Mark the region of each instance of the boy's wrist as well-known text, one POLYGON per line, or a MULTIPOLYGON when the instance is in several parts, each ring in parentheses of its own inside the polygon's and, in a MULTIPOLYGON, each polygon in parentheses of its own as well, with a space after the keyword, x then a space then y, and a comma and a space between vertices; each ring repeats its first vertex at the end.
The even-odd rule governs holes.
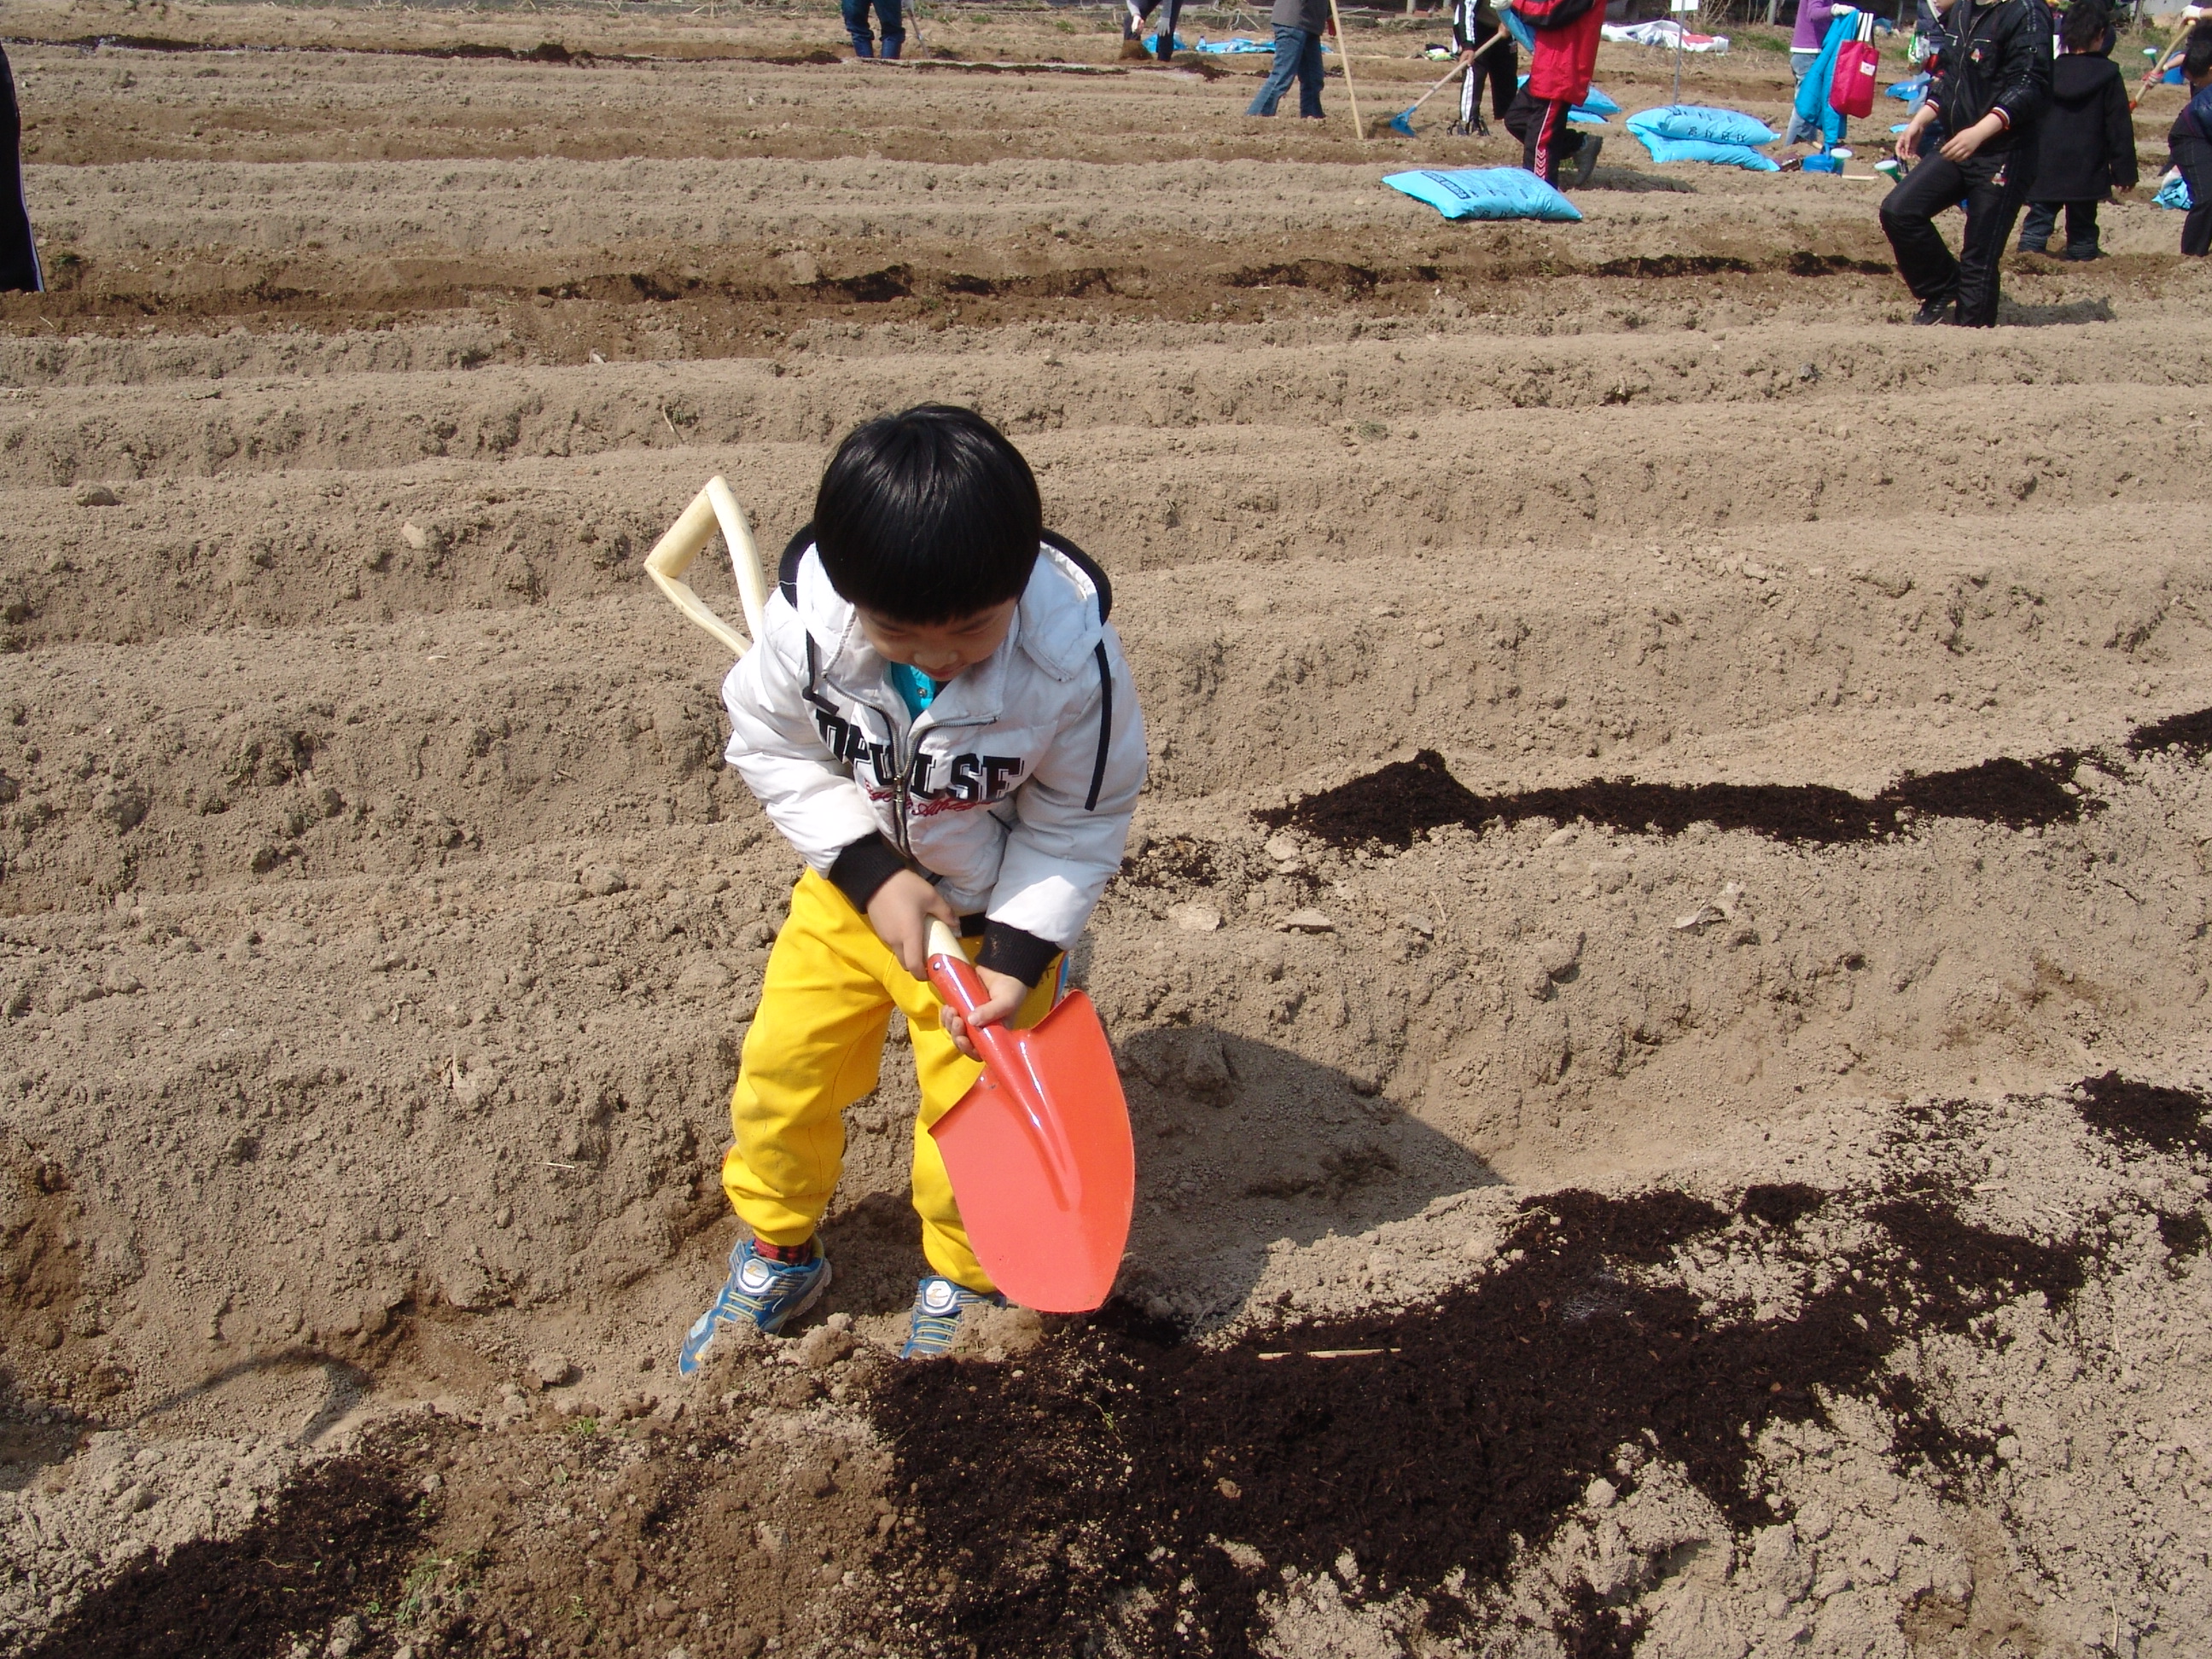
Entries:
POLYGON ((983 942, 975 959, 977 966, 1010 975, 1033 988, 1062 947, 1021 928, 994 920, 988 920, 984 927, 983 942))
POLYGON ((862 915, 866 915, 870 902, 890 878, 909 867, 905 859, 878 834, 851 843, 842 851, 827 872, 828 878, 862 915))

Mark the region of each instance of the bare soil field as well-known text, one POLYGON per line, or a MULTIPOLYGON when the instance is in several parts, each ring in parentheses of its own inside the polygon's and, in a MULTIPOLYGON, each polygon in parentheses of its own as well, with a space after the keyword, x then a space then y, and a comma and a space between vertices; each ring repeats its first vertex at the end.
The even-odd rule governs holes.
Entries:
MULTIPOLYGON (((2205 1048, 2212 874, 2212 560, 2204 533, 2212 273, 2175 255, 2178 216, 2116 206, 2096 264, 2014 259, 1996 331, 1911 330, 1864 181, 1650 166, 1616 126, 1577 225, 1448 225, 1378 182, 1402 166, 1511 163, 1503 134, 1357 141, 1336 80, 1322 125, 1245 118, 1260 58, 1124 63, 1108 10, 933 8, 906 67, 853 64, 829 9, 246 7, 25 0, 6 15, 49 294, 0 298, 0 1641, 9 1656, 1000 1655, 1694 1659, 2204 1654, 2212 1622, 2212 1068, 2205 1048), (1061 529, 1109 569, 1154 750, 1128 860, 1076 957, 1116 1043, 1139 1139, 1139 1215, 1119 1297, 1092 1319, 993 1314, 950 1363, 895 1360, 921 1259, 902 1154, 915 1091, 895 1031, 878 1091, 851 1111, 830 1297, 793 1340, 741 1345, 679 1386, 674 1350, 737 1235, 715 1180, 736 1058, 796 863, 722 762, 721 659, 641 578, 642 553, 709 474, 726 474, 772 548, 802 525, 828 448, 858 419, 926 398, 973 403, 1018 438, 1061 529)), ((1370 121, 1427 83, 1437 18, 1364 17, 1351 34, 1370 121)), ((1780 117, 1787 61, 1755 32, 1686 70, 1685 96, 1780 117)), ((1668 98, 1663 56, 1607 46, 1598 81, 1631 109, 1668 98)), ((2147 167, 2175 106, 2162 90, 2138 114, 2147 167)))

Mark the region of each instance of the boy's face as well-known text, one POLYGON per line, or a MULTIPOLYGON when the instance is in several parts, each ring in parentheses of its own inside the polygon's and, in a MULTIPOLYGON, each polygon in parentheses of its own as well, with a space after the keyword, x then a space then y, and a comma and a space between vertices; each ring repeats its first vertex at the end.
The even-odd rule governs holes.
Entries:
POLYGON ((863 607, 854 606, 861 629, 871 647, 887 660, 912 666, 939 683, 951 680, 965 670, 988 659, 1004 641, 1020 601, 1012 598, 994 607, 945 623, 918 624, 896 620, 863 607))

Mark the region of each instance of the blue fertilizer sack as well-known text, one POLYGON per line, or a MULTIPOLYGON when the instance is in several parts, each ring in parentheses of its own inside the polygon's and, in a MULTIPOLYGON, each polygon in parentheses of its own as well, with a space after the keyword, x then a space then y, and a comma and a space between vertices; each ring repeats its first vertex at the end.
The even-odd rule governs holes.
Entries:
MULTIPOLYGON (((1156 32, 1143 38, 1142 44, 1146 52, 1157 54, 1160 33, 1156 32)), ((1185 51, 1190 49, 1188 44, 1181 36, 1176 36, 1173 41, 1172 51, 1185 51)))
POLYGON ((1640 135, 1648 132, 1668 139, 1741 146, 1753 146, 1773 143, 1779 136, 1757 118, 1741 112, 1710 106, 1672 105, 1641 110, 1628 118, 1628 126, 1640 135))
POLYGON ((1772 172, 1780 171, 1778 162, 1746 144, 1723 143, 1705 140, 1671 138, 1632 124, 1629 131, 1643 143, 1656 163, 1664 164, 1679 161, 1698 161, 1741 167, 1747 170, 1772 172))
POLYGON ((2160 187, 2153 199, 2158 208, 2188 211, 2193 205, 2186 178, 2178 173, 2160 187))
MULTIPOLYGON (((1570 109, 1569 120, 1597 125, 1609 125, 1609 117, 1620 112, 1622 106, 1598 88, 1592 85, 1583 101, 1570 109)), ((1517 84, 1524 88, 1529 77, 1526 73, 1519 76, 1517 84)))
POLYGON ((1272 55, 1274 48, 1271 43, 1244 37, 1237 37, 1218 41, 1201 37, 1196 49, 1203 53, 1235 55, 1261 53, 1272 55))
POLYGON ((1524 168, 1488 168, 1446 171, 1414 171, 1387 175, 1382 183, 1437 210, 1448 219, 1529 219, 1561 222, 1581 222, 1583 216, 1561 192, 1524 168))
POLYGON ((1931 83, 1932 76, 1923 72, 1902 82, 1890 85, 1887 89, 1887 96, 1904 101, 1917 103, 1925 95, 1931 83))

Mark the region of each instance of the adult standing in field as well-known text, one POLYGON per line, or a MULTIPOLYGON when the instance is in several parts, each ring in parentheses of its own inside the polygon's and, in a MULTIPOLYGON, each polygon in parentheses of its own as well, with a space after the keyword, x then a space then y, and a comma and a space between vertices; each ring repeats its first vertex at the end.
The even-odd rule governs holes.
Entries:
POLYGON ((4 144, 4 155, 0 155, 0 177, 4 177, 4 186, 0 186, 0 290, 43 292, 43 282, 25 203, 20 152, 21 123, 11 69, 3 50, 0 50, 0 144, 4 144))
POLYGON ((2108 55, 2112 32, 2102 0, 2073 0, 2063 16, 2063 53, 2054 64, 2051 105, 2039 125, 2036 182, 2018 246, 2022 252, 2045 252, 2062 204, 2066 210, 2066 240, 2062 258, 2075 262, 2100 257, 2097 209, 2113 191, 2133 189, 2138 178, 2132 119, 2124 79, 2108 55))
POLYGON ((1299 88, 1299 116, 1304 118, 1324 118, 1321 96, 1324 73, 1321 41, 1330 20, 1329 0, 1275 0, 1270 17, 1274 29, 1274 63, 1245 113, 1249 116, 1273 117, 1281 99, 1295 79, 1299 88))
POLYGON ((2173 164, 2181 171, 2190 192, 2191 206, 2185 221, 2179 252, 2185 256, 2202 257, 2212 252, 2212 20, 2197 23, 2185 46, 2182 65, 2191 97, 2169 132, 2169 149, 2173 164))
POLYGON ((1896 143, 1896 154, 1913 168, 1885 198, 1879 216, 1903 278, 1921 305, 1912 321, 1986 327, 1995 324, 1999 298, 1999 263, 2022 204, 2033 194, 2038 156, 2037 125, 2048 100, 2052 73, 2052 21, 2044 0, 1955 0, 1947 19, 1948 29, 1932 63, 1930 94, 1913 114, 1896 143), (1960 253, 1954 258, 1932 221, 1954 205, 1967 213, 1960 253), (1920 136, 1939 119, 1949 136, 1935 155, 1919 155, 1920 136))
POLYGON ((1176 32, 1183 0, 1125 0, 1122 57, 1141 59, 1145 56, 1141 40, 1143 27, 1158 8, 1161 12, 1161 21, 1152 54, 1158 63, 1170 63, 1175 52, 1176 32))
MULTIPOLYGON (((1800 0, 1789 54, 1794 84, 1802 86, 1808 72, 1820 55, 1830 23, 1836 9, 1836 0, 1800 0)), ((1795 144, 1802 142, 1820 147, 1825 142, 1818 125, 1796 112, 1794 104, 1784 142, 1795 144)))
POLYGON ((841 0, 842 17, 858 59, 869 59, 878 56, 870 27, 869 7, 872 3, 881 34, 880 58, 890 62, 899 59, 904 39, 902 0, 841 0))
POLYGON ((1486 81, 1490 89, 1492 117, 1503 121, 1518 89, 1518 52, 1511 38, 1497 45, 1491 44, 1505 26, 1490 0, 1454 0, 1453 32, 1462 64, 1467 66, 1460 90, 1460 114, 1455 131, 1466 135, 1486 131, 1481 112, 1482 92, 1486 81))
POLYGON ((1571 159, 1577 164, 1570 185, 1587 185, 1594 171, 1601 140, 1575 131, 1569 125, 1570 112, 1588 96, 1604 21, 1605 6, 1589 0, 1514 0, 1511 8, 1534 32, 1529 76, 1504 118, 1509 132, 1523 143, 1523 166, 1549 184, 1559 185, 1561 165, 1571 159))

